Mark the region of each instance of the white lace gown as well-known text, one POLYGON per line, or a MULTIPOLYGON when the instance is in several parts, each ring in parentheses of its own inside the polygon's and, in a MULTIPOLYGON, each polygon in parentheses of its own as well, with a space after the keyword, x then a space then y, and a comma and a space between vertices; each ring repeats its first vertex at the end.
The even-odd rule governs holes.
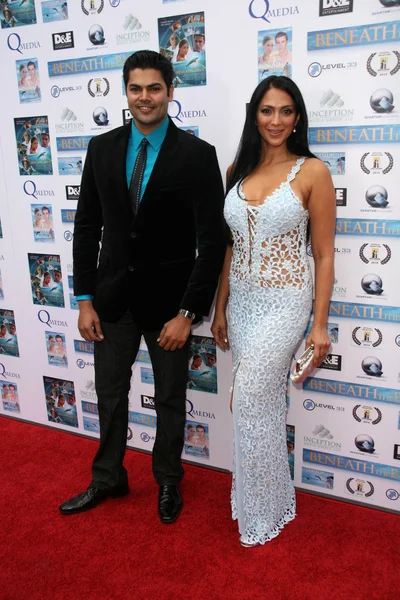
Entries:
POLYGON ((230 295, 228 305, 228 326, 233 358, 233 395, 234 457, 231 501, 233 518, 237 519, 242 542, 263 544, 278 535, 283 526, 295 517, 295 492, 289 469, 286 439, 286 399, 287 379, 293 352, 302 338, 310 316, 312 301, 312 279, 306 249, 306 236, 308 213, 292 190, 290 183, 295 177, 305 159, 300 157, 284 182, 260 206, 254 207, 248 204, 241 189, 232 188, 226 198, 224 214, 233 236, 233 253, 230 271, 230 295))

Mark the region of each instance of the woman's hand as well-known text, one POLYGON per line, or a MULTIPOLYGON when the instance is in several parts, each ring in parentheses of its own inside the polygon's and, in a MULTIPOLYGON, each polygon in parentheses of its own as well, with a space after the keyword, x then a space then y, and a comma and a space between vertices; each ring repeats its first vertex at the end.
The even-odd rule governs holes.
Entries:
POLYGON ((306 340, 306 349, 312 344, 314 345, 314 356, 313 363, 314 367, 318 367, 322 362, 326 356, 330 348, 331 344, 329 336, 327 332, 326 327, 319 325, 313 325, 309 335, 306 340))
POLYGON ((211 327, 211 331, 215 339, 216 343, 221 349, 225 350, 229 349, 229 345, 227 333, 227 322, 225 312, 221 312, 215 313, 214 319, 211 327))

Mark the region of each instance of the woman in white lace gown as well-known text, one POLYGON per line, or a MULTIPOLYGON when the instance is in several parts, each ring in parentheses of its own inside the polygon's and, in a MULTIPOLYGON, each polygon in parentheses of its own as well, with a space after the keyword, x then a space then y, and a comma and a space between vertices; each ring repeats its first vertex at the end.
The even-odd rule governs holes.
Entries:
POLYGON ((301 94, 295 83, 286 77, 271 76, 260 83, 252 96, 239 148, 234 162, 228 173, 228 192, 225 204, 225 217, 230 230, 233 244, 228 246, 218 294, 212 330, 218 344, 225 350, 228 346, 228 333, 233 356, 233 388, 231 402, 234 425, 234 459, 231 501, 233 518, 238 520, 241 544, 245 546, 263 544, 278 535, 283 526, 295 517, 295 493, 289 470, 286 437, 286 394, 288 373, 293 353, 303 337, 311 313, 313 292, 312 279, 306 251, 307 225, 310 218, 312 246, 315 264, 315 297, 313 325, 305 345, 315 344, 315 366, 321 362, 329 349, 330 341, 326 329, 329 301, 333 279, 334 232, 336 204, 334 190, 329 172, 325 165, 311 154, 307 141, 307 114, 301 94))

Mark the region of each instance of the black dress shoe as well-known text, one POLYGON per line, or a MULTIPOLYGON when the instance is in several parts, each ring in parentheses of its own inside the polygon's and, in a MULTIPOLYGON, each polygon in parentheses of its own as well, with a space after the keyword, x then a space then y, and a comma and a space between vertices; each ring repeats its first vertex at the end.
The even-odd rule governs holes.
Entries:
POLYGON ((127 483, 122 485, 111 488, 99 489, 90 484, 87 490, 84 492, 75 496, 62 504, 59 509, 62 514, 73 514, 89 510, 97 506, 102 501, 108 497, 117 498, 121 497, 129 493, 129 488, 127 483))
POLYGON ((178 517, 183 507, 183 503, 179 489, 176 485, 161 485, 159 493, 158 507, 159 517, 162 523, 167 523, 165 524, 173 523, 178 517))

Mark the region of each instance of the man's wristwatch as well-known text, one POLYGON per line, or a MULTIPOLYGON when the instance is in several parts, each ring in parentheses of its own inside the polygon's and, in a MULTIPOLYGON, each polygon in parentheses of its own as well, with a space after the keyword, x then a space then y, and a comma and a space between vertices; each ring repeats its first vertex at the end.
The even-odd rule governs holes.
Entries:
POLYGON ((195 314, 195 313, 182 309, 180 309, 179 312, 179 314, 183 316, 192 320, 193 321, 196 315, 195 314))

